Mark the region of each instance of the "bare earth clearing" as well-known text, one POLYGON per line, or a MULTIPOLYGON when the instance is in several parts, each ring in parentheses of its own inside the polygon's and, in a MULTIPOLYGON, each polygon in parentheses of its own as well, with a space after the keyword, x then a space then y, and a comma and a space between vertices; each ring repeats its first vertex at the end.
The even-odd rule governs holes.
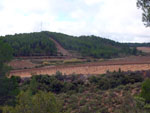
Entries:
POLYGON ((39 64, 36 64, 32 63, 29 59, 25 60, 18 60, 16 59, 12 61, 9 63, 9 66, 13 67, 13 69, 18 69, 29 68, 33 68, 39 64))
POLYGON ((64 56, 71 56, 69 57, 73 56, 65 49, 56 41, 54 39, 50 38, 50 40, 52 40, 55 44, 57 48, 58 52, 59 53, 60 53, 64 56))
POLYGON ((137 49, 143 51, 141 52, 150 53, 150 47, 137 47, 137 49))
POLYGON ((109 71, 113 71, 115 70, 117 71, 120 67, 122 71, 127 71, 132 70, 130 71, 150 70, 150 56, 132 56, 134 57, 130 57, 115 59, 105 61, 89 63, 83 64, 69 65, 53 66, 49 66, 38 68, 27 69, 17 70, 12 70, 10 73, 10 75, 14 75, 22 77, 29 77, 34 74, 38 74, 36 75, 43 74, 47 74, 51 75, 56 73, 58 71, 63 72, 61 73, 66 74, 68 75, 73 73, 80 74, 87 74, 85 75, 92 74, 101 74, 106 73, 109 69, 109 71))

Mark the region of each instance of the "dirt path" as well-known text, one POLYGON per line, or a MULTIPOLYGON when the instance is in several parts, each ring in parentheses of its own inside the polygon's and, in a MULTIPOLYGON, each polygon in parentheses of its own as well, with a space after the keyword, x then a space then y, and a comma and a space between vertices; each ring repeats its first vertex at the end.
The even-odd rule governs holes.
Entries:
POLYGON ((70 53, 65 49, 56 41, 52 38, 49 39, 52 40, 55 44, 57 48, 59 54, 60 53, 64 55, 62 56, 67 56, 71 57, 73 55, 70 53))

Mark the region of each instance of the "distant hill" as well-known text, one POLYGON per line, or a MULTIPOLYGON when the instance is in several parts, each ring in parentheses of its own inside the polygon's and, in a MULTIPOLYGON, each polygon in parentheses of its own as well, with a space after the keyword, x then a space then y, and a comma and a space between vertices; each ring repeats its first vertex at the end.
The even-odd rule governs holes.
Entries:
POLYGON ((57 48, 54 42, 51 40, 49 39, 51 38, 56 41, 64 48, 67 50, 70 50, 75 51, 79 53, 83 56, 85 57, 85 56, 97 58, 110 58, 124 56, 130 55, 134 55, 138 54, 138 51, 136 49, 130 48, 128 44, 124 44, 107 39, 101 37, 93 36, 81 36, 79 37, 66 35, 66 34, 52 32, 44 31, 43 32, 35 33, 27 33, 11 35, 8 35, 4 37, 0 37, 1 38, 6 42, 9 43, 14 50, 14 56, 56 56, 57 54, 57 48))
POLYGON ((150 43, 125 43, 127 46, 132 47, 150 47, 150 43))
POLYGON ((84 56, 88 56, 96 58, 107 58, 118 57, 128 55, 134 55, 138 54, 138 51, 133 48, 133 49, 128 46, 128 45, 113 41, 105 38, 94 36, 82 36, 78 37, 66 35, 66 34, 51 32, 45 32, 48 36, 52 38, 61 44, 65 49, 70 50, 76 51, 80 53, 84 56))

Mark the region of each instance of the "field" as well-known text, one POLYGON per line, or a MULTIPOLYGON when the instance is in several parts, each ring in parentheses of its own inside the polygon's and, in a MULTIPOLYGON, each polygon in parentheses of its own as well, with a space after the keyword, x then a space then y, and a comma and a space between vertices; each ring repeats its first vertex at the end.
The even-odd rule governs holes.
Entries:
POLYGON ((150 47, 137 47, 137 49, 141 51, 146 53, 150 53, 150 47))
POLYGON ((123 71, 135 71, 146 70, 150 70, 150 57, 148 56, 132 56, 130 57, 122 58, 107 60, 100 59, 90 60, 90 62, 86 59, 69 59, 71 60, 65 59, 58 59, 54 58, 44 59, 36 59, 28 60, 30 59, 20 60, 11 61, 14 62, 9 64, 13 67, 14 66, 15 69, 10 72, 10 75, 14 75, 24 77, 29 77, 36 74, 36 75, 45 74, 51 75, 56 73, 58 71, 62 72, 64 74, 68 75, 73 73, 80 74, 90 75, 93 74, 103 74, 107 72, 108 71, 112 72, 114 71, 118 71, 119 69, 119 68, 123 71), (20 65, 22 61, 25 67, 25 68, 20 69, 16 68, 20 66, 20 65), (13 65, 11 65, 12 63, 13 65), (26 67, 25 65, 26 63, 26 67))

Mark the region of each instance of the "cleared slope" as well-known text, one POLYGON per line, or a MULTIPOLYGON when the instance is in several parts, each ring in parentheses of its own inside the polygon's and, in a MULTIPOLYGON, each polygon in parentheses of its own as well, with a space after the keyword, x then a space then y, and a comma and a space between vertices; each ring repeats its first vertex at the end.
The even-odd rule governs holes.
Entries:
POLYGON ((57 41, 52 38, 49 39, 54 42, 57 49, 58 56, 59 55, 63 54, 61 55, 66 56, 72 57, 71 56, 73 55, 70 53, 60 45, 57 41))

